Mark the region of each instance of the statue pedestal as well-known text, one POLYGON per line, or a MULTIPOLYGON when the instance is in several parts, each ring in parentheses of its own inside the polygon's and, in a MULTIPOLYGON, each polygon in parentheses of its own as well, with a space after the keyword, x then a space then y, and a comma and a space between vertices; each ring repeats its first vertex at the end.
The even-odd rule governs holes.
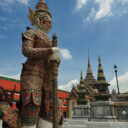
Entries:
POLYGON ((0 128, 2 128, 3 122, 4 121, 0 120, 0 128))
POLYGON ((92 102, 91 105, 91 118, 92 116, 91 121, 102 122, 116 122, 117 121, 117 117, 115 116, 114 107, 114 102, 110 101, 99 101, 95 102, 92 102))
POLYGON ((45 120, 41 118, 39 118, 38 127, 39 128, 52 128, 53 127, 52 123, 45 120))
POLYGON ((91 110, 90 105, 78 105, 74 107, 73 110, 73 118, 75 119, 79 119, 82 118, 80 119, 84 118, 86 120, 90 119, 90 108, 91 110))
POLYGON ((37 128, 35 124, 34 126, 24 126, 21 128, 37 128))

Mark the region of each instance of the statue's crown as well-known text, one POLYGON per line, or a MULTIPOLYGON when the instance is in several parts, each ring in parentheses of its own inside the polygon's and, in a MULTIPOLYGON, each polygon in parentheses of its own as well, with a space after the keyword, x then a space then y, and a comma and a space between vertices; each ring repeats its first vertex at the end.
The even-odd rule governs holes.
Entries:
POLYGON ((36 11, 42 11, 46 12, 51 16, 50 12, 47 10, 49 9, 45 1, 46 0, 40 0, 35 7, 36 9, 36 11))

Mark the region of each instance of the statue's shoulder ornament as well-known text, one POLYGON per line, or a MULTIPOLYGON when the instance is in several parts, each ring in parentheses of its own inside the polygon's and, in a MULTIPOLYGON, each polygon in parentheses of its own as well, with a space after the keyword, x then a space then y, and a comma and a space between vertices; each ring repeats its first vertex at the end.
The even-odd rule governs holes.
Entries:
POLYGON ((32 29, 28 27, 26 28, 26 32, 22 33, 22 38, 23 40, 26 39, 34 41, 35 35, 36 35, 35 30, 32 29))

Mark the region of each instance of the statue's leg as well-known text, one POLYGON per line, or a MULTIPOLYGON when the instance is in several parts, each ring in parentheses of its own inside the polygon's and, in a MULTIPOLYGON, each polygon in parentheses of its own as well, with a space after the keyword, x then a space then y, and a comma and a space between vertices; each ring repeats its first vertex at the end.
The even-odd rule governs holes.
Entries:
POLYGON ((38 121, 39 116, 40 106, 38 106, 32 103, 30 103, 28 104, 23 106, 22 111, 22 118, 23 126, 24 124, 25 128, 30 128, 28 127, 32 128, 36 128, 35 127, 38 121))
POLYGON ((37 124, 39 116, 40 107, 41 105, 42 87, 43 80, 39 76, 31 75, 22 75, 21 80, 21 88, 22 92, 21 90, 22 100, 22 122, 23 126, 27 127, 32 126, 29 128, 33 127, 32 128, 37 124))
POLYGON ((40 110, 40 114, 38 115, 40 115, 38 123, 38 128, 52 128, 53 127, 52 122, 52 108, 51 103, 52 105, 51 98, 52 95, 51 92, 52 89, 49 83, 44 83, 42 87, 42 101, 40 110))

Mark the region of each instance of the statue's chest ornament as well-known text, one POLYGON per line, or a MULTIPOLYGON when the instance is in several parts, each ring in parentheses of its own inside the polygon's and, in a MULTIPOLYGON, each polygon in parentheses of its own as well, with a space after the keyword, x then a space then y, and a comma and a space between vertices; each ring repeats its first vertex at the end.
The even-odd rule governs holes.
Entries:
POLYGON ((45 34, 38 32, 36 32, 35 35, 35 40, 34 47, 39 48, 46 48, 51 47, 51 42, 49 38, 48 40, 48 38, 45 34))

